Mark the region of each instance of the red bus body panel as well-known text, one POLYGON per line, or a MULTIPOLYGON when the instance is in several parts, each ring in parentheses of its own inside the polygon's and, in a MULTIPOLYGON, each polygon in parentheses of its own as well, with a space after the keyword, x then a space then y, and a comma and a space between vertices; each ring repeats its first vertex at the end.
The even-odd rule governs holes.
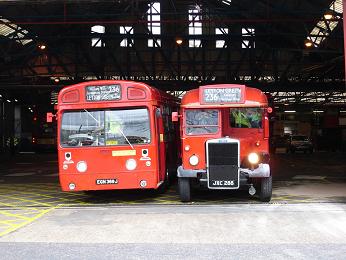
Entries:
POLYGON ((85 82, 64 88, 60 91, 58 99, 57 113, 58 129, 58 148, 59 176, 61 187, 63 191, 72 191, 69 187, 72 182, 75 186, 73 191, 90 190, 123 189, 137 189, 141 188, 156 189, 165 178, 167 167, 167 162, 176 165, 176 161, 167 160, 165 154, 165 150, 160 153, 159 146, 166 147, 173 150, 177 145, 177 140, 165 141, 164 134, 161 124, 162 118, 155 118, 156 109, 165 107, 176 108, 179 106, 179 100, 174 97, 142 83, 127 81, 103 80, 101 81, 95 81, 85 82), (62 116, 65 111, 97 109, 125 109, 130 107, 137 108, 147 108, 149 113, 150 129, 150 143, 146 144, 134 144, 132 150, 131 145, 67 147, 63 147, 60 142, 61 138, 60 132, 62 120, 62 116), (112 84, 121 84, 121 99, 116 101, 100 101, 86 102, 85 86, 111 85, 112 84), (137 168, 131 171, 126 169, 126 161, 129 159, 135 159, 137 163, 137 168), (118 183, 104 185, 96 184, 97 180, 110 180, 115 178, 118 183), (86 172, 79 172, 76 168, 78 162, 86 162, 87 166, 86 172), (142 149, 148 149, 148 156, 142 156, 142 149), (147 184, 144 188, 139 185, 142 180, 145 180, 147 184), (70 154, 70 158, 66 159, 66 154, 70 154), (133 97, 128 96, 131 90, 133 97))
POLYGON ((246 158, 248 154, 252 152, 269 154, 269 147, 268 138, 264 136, 264 128, 269 126, 265 122, 266 112, 264 112, 262 123, 263 129, 231 128, 228 123, 229 113, 230 108, 256 107, 267 108, 268 104, 266 95, 261 91, 257 89, 244 86, 245 85, 221 84, 220 85, 202 86, 200 88, 189 91, 185 94, 182 100, 180 114, 182 116, 181 127, 182 147, 181 145, 182 157, 182 165, 184 169, 198 170, 206 168, 205 145, 206 141, 210 139, 222 138, 227 136, 240 140, 240 161, 242 161, 246 158), (188 109, 217 109, 222 111, 219 115, 219 132, 212 134, 186 135, 185 128, 185 111, 188 109), (208 104, 201 102, 201 90, 206 87, 211 88, 218 88, 237 87, 242 89, 244 94, 240 102, 234 103, 212 104, 208 104), (189 158, 193 155, 197 155, 199 159, 199 163, 196 166, 192 166, 189 162, 189 158), (189 152, 184 149, 186 146, 190 147, 189 152))

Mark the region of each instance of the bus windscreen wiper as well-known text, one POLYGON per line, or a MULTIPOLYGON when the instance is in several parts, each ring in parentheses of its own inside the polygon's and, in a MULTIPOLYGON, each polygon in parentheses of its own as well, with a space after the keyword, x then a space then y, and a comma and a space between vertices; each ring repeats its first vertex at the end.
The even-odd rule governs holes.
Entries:
POLYGON ((123 136, 132 149, 134 150, 134 147, 133 146, 128 139, 121 129, 120 128, 118 129, 119 131, 123 136))
MULTIPOLYGON (((119 127, 119 131, 122 135, 133 150, 134 150, 134 147, 133 146, 128 139, 121 129, 119 127)), ((87 115, 89 115, 99 124, 101 123, 87 110, 85 109, 83 110, 89 114, 87 115)))

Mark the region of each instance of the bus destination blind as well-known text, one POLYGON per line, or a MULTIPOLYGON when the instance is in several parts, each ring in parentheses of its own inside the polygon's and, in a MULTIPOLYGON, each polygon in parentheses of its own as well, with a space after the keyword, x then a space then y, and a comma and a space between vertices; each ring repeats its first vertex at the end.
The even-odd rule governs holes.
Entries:
POLYGON ((100 85, 98 86, 87 86, 86 89, 86 101, 90 102, 99 101, 107 101, 120 100, 121 98, 121 86, 119 85, 100 85))
POLYGON ((241 103, 242 101, 242 88, 204 88, 202 92, 202 99, 203 103, 241 103))

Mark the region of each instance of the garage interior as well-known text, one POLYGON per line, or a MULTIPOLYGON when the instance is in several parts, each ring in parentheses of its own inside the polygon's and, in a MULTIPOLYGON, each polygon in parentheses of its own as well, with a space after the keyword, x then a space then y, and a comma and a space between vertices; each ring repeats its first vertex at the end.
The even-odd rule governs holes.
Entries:
MULTIPOLYGON (((60 193, 57 174, 56 141, 56 126, 45 121, 47 112, 53 112, 59 90, 68 85, 89 80, 114 79, 140 81, 180 97, 187 91, 202 85, 225 83, 243 84, 260 89, 266 93, 273 111, 271 115, 271 140, 274 187, 273 203, 289 203, 319 201, 346 202, 346 160, 346 108, 343 9, 342 0, 287 0, 269 1, 232 0, 189 1, 169 0, 153 1, 131 0, 101 1, 73 0, 0 1, 0 115, 0 186, 3 206, 13 205, 17 207, 37 205, 52 207, 59 205, 93 205, 112 203, 179 203, 174 187, 162 197, 152 194, 137 192, 118 192, 97 197, 90 197, 84 194, 60 193), (313 154, 293 153, 288 146, 289 135, 304 135, 312 140, 313 154), (325 192, 315 193, 322 188, 325 192)), ((200 192, 194 200, 200 203, 259 203, 244 194, 200 192)))
POLYGON ((272 117, 272 140, 284 135, 303 134, 312 138, 315 150, 345 151, 346 125, 344 54, 342 16, 343 11, 342 0, 330 1, 238 1, 80 1, 1 1, 1 17, 0 34, 1 38, 0 65, 1 140, 0 147, 3 159, 18 153, 35 151, 38 146, 53 146, 54 126, 47 126, 44 121, 46 112, 54 111, 57 94, 62 87, 83 81, 101 79, 119 79, 141 81, 158 88, 181 96, 185 91, 202 85, 224 83, 237 83, 255 87, 265 91, 274 110, 272 117))

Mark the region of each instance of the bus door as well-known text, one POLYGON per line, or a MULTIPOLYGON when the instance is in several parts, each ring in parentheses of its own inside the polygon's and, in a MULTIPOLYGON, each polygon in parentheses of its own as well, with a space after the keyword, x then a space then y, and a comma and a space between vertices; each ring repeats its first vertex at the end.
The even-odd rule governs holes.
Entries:
POLYGON ((166 159, 165 161, 166 156, 166 152, 164 138, 164 127, 162 113, 161 109, 158 107, 156 107, 155 112, 155 124, 157 137, 158 143, 158 161, 159 177, 159 181, 164 181, 165 177, 166 159))

